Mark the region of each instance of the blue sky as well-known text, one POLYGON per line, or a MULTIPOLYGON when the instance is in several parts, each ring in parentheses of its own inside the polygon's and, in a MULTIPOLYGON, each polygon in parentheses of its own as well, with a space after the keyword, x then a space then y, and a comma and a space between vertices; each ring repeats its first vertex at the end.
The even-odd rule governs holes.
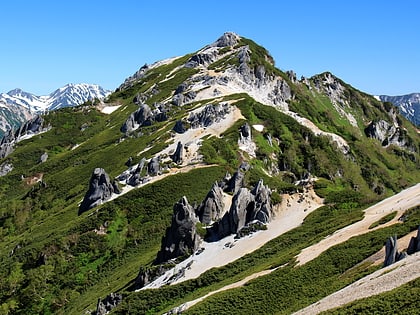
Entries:
POLYGON ((293 70, 299 75, 309 76, 326 71, 330 71, 354 87, 371 94, 401 95, 420 91, 420 27, 418 21, 420 10, 420 0, 391 1, 361 0, 347 1, 331 0, 307 1, 292 0, 254 1, 145 1, 137 0, 101 1, 93 0, 55 1, 5 0, 0 5, 0 93, 18 87, 38 95, 45 95, 68 83, 96 83, 113 90, 144 64, 171 57, 193 52, 214 41, 226 31, 233 31, 256 42, 269 50, 281 70, 293 70))

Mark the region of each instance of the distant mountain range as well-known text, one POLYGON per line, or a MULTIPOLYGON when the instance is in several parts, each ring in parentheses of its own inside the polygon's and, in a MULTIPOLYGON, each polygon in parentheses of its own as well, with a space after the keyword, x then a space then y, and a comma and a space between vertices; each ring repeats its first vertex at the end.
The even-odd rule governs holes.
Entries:
POLYGON ((109 95, 111 91, 105 90, 101 86, 93 84, 86 84, 68 84, 56 90, 49 95, 41 96, 35 95, 17 88, 6 93, 0 93, 0 134, 13 127, 16 127, 25 121, 31 118, 36 114, 50 110, 54 110, 65 107, 77 106, 85 102, 96 98, 101 99, 109 95))
POLYGON ((399 107, 401 114, 417 126, 420 126, 420 93, 414 93, 400 96, 394 96, 380 95, 379 98, 382 101, 392 102, 395 106, 399 107))

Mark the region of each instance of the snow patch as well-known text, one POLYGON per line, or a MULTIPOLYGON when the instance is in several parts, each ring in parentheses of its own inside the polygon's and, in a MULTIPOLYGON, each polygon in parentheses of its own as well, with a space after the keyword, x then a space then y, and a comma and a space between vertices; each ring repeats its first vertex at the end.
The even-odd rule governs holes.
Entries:
POLYGON ((105 106, 105 107, 101 109, 101 112, 105 114, 110 114, 117 110, 117 109, 121 107, 121 105, 116 105, 118 106, 105 106))
POLYGON ((264 128, 264 127, 265 126, 256 124, 251 126, 253 127, 253 128, 259 132, 263 132, 264 128))

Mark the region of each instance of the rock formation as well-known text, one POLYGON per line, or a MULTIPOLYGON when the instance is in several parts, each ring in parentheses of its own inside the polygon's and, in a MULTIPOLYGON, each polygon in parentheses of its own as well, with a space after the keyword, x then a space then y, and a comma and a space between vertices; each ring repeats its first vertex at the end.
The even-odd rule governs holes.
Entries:
POLYGON ((92 208, 101 204, 110 198, 115 191, 115 186, 111 182, 109 177, 105 170, 101 168, 95 168, 92 174, 89 184, 89 189, 86 194, 79 208, 79 215, 84 212, 92 208))
POLYGON ((7 162, 3 162, 0 166, 0 177, 4 176, 11 172, 13 169, 13 165, 11 163, 7 162))
POLYGON ((185 133, 186 130, 184 125, 182 121, 183 120, 178 120, 178 122, 177 120, 173 129, 175 132, 180 134, 185 133))
POLYGON ((4 158, 10 154, 14 151, 14 144, 20 140, 22 136, 29 135, 34 135, 41 132, 49 129, 49 127, 44 128, 44 119, 40 116, 35 116, 35 117, 27 121, 23 124, 16 130, 10 129, 6 132, 0 141, 0 159, 4 158))
POLYGON ((147 166, 148 174, 152 176, 155 176, 160 174, 160 161, 159 157, 153 157, 149 162, 147 166))
POLYGON ((238 233, 243 227, 252 222, 257 221, 265 224, 270 221, 272 216, 271 199, 271 192, 269 188, 263 184, 263 180, 260 180, 251 192, 248 188, 240 188, 234 196, 232 200, 232 204, 229 210, 215 226, 213 230, 213 234, 216 234, 219 239, 229 235, 238 233))
POLYGON ((226 103, 222 103, 215 105, 206 105, 203 110, 199 112, 191 113, 188 120, 192 128, 204 127, 208 127, 214 123, 219 121, 225 117, 227 113, 229 113, 231 107, 226 103))
MULTIPOLYGON (((131 186, 136 186, 142 183, 143 183, 143 179, 141 175, 142 171, 145 166, 146 162, 146 160, 147 159, 143 158, 142 159, 134 170, 135 171, 129 172, 129 173, 126 177, 126 183, 131 186)), ((120 178, 120 180, 124 180, 124 178, 120 178)))
POLYGON ((157 105, 157 107, 154 111, 146 104, 140 105, 138 110, 131 114, 127 120, 126 120, 121 128, 122 133, 126 133, 131 132, 143 126, 149 126, 155 121, 159 122, 167 120, 166 111, 162 105, 157 105))
POLYGON ((420 251, 420 226, 418 227, 417 236, 411 238, 409 244, 408 248, 407 249, 407 254, 410 255, 420 251))
POLYGON ((415 151, 410 139, 406 133, 402 128, 395 124, 391 124, 384 120, 380 120, 378 121, 373 121, 365 128, 365 132, 366 136, 379 140, 383 146, 387 146, 392 144, 410 151, 415 151))
POLYGON ((96 309, 93 313, 95 315, 104 315, 108 313, 119 304, 122 302, 122 295, 117 293, 111 293, 110 295, 106 296, 106 298, 102 300, 98 298, 98 301, 96 309))
POLYGON ((45 152, 40 156, 39 163, 45 163, 47 161, 48 157, 48 153, 46 152, 45 152))
POLYGON ((146 268, 145 267, 141 267, 137 276, 135 280, 134 287, 135 290, 142 288, 159 277, 167 271, 173 267, 173 265, 169 264, 161 264, 163 265, 154 266, 146 268))
POLYGON ((178 164, 182 164, 183 158, 184 147, 183 146, 181 142, 179 141, 176 148, 175 153, 171 155, 171 159, 172 159, 174 163, 178 164))
POLYGON ((394 236, 393 237, 389 237, 386 243, 385 248, 385 252, 386 252, 383 266, 385 267, 391 265, 396 262, 406 257, 406 253, 402 253, 398 252, 397 242, 397 238, 398 237, 394 236))
POLYGON ((184 196, 174 206, 171 226, 166 231, 166 233, 162 240, 161 249, 158 254, 155 263, 159 264, 160 263, 165 262, 171 259, 190 254, 198 249, 201 239, 197 233, 196 226, 198 220, 192 207, 188 202, 187 198, 184 196))
POLYGON ((201 222, 205 224, 209 224, 213 221, 217 221, 217 220, 221 219, 222 214, 224 209, 223 192, 222 188, 221 188, 216 181, 213 185, 211 189, 197 210, 198 215, 201 222))

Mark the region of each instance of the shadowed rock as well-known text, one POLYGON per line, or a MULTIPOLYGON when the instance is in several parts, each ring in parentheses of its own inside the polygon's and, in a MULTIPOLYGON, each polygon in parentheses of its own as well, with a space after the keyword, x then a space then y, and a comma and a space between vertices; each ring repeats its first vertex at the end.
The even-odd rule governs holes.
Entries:
POLYGON ((159 157, 153 157, 149 162, 147 166, 148 172, 149 175, 154 176, 159 175, 160 173, 160 161, 159 157))
POLYGON ((191 205, 188 202, 187 198, 184 196, 174 206, 171 226, 166 231, 166 233, 162 241, 161 249, 158 254, 155 263, 159 264, 160 263, 165 262, 171 259, 191 254, 198 249, 201 239, 196 230, 196 224, 198 220, 191 205))
POLYGON ((199 216, 200 222, 205 224, 209 224, 213 221, 220 219, 223 212, 224 207, 223 196, 223 191, 221 187, 220 187, 217 182, 213 184, 212 188, 207 195, 199 207, 197 212, 199 216))
POLYGON ((182 121, 183 120, 178 120, 178 122, 177 120, 173 129, 176 132, 180 134, 185 133, 186 130, 182 121))
POLYGON ((420 226, 418 227, 417 236, 411 238, 409 244, 408 248, 407 249, 407 254, 409 254, 410 255, 420 251, 420 226))
POLYGON ((183 154, 184 148, 181 142, 179 141, 176 148, 175 152, 172 156, 171 154, 171 159, 172 159, 174 163, 178 164, 182 164, 183 158, 183 154))
POLYGON ((166 110, 162 104, 156 104, 156 109, 152 111, 152 109, 146 104, 142 104, 135 112, 130 115, 121 128, 121 131, 125 133, 131 132, 141 127, 146 126, 150 126, 153 122, 157 121, 158 122, 167 120, 166 110))
POLYGON ((386 253, 384 262, 383 266, 385 267, 391 265, 396 262, 406 257, 406 253, 399 253, 398 251, 397 242, 397 238, 398 237, 394 236, 393 237, 389 237, 386 243, 385 247, 385 251, 386 253))
POLYGON ((211 125, 216 122, 218 122, 226 116, 226 114, 230 112, 230 108, 228 104, 218 104, 216 105, 206 105, 203 110, 197 113, 191 113, 188 119, 190 123, 192 128, 207 127, 211 125))
POLYGON ((263 180, 260 180, 251 192, 246 188, 240 188, 234 196, 232 200, 232 204, 228 212, 224 214, 223 218, 214 226, 213 235, 216 234, 218 239, 222 238, 231 234, 235 234, 245 226, 252 222, 258 221, 264 224, 268 223, 270 221, 273 214, 271 204, 271 192, 269 188, 263 184, 263 180))
POLYGON ((114 308, 119 304, 122 302, 122 295, 117 293, 111 293, 110 295, 106 296, 106 298, 102 300, 98 298, 97 308, 96 306, 96 311, 93 312, 94 315, 103 315, 107 314, 114 308))
POLYGON ((92 208, 101 204, 110 198, 115 191, 115 187, 111 182, 109 177, 105 170, 101 168, 95 168, 91 177, 89 185, 89 189, 84 198, 79 208, 79 214, 80 214, 92 208))

